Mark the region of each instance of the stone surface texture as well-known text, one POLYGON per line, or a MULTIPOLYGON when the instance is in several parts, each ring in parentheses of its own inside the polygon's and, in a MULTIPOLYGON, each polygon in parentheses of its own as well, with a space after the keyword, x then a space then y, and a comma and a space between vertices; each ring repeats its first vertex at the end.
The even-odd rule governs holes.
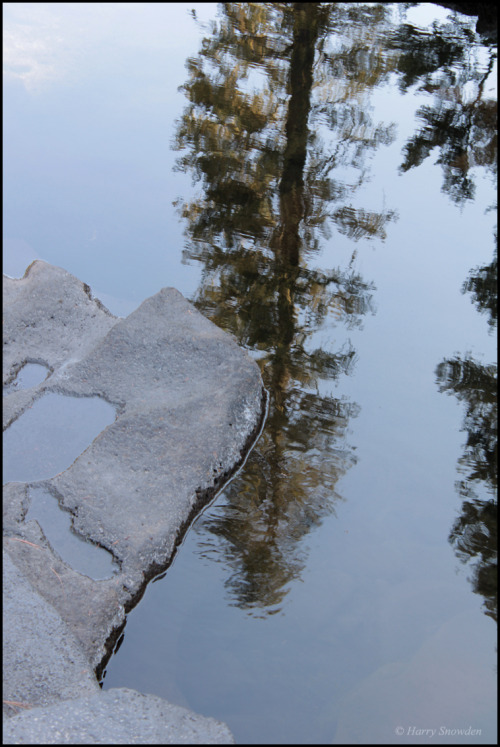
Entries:
POLYGON ((214 719, 200 716, 180 706, 175 705, 155 696, 147 696, 129 689, 119 688, 81 698, 75 701, 59 703, 43 709, 37 707, 23 716, 13 716, 4 727, 4 744, 25 743, 66 744, 234 744, 234 739, 226 724, 214 719))
POLYGON ((125 319, 114 317, 92 294, 89 287, 61 269, 36 260, 21 279, 4 278, 3 385, 10 385, 26 362, 46 365, 51 374, 40 384, 29 389, 4 389, 4 430, 47 391, 77 397, 100 396, 116 407, 116 418, 67 469, 49 479, 30 483, 9 483, 3 488, 4 556, 4 740, 8 743, 229 743, 234 740, 226 726, 151 696, 124 690, 101 691, 95 676, 124 625, 126 612, 142 597, 147 581, 167 567, 188 524, 238 468, 258 434, 264 417, 265 395, 258 366, 230 337, 205 318, 174 288, 164 288, 125 319), (30 485, 47 489, 72 516, 72 529, 83 538, 108 550, 114 557, 117 572, 109 579, 95 580, 77 572, 52 548, 38 522, 25 520, 30 503, 30 485))

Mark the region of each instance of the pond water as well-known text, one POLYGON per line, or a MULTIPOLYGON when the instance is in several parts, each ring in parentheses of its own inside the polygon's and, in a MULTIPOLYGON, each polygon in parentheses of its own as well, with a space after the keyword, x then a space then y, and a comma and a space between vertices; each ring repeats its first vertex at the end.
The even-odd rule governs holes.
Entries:
POLYGON ((43 394, 29 407, 3 432, 3 482, 16 481, 29 482, 47 479, 67 469, 84 451, 101 432, 116 419, 116 410, 112 405, 100 397, 71 397, 52 392, 43 394))
POLYGON ((5 3, 4 8, 4 272, 20 277, 31 260, 40 257, 77 275, 115 314, 126 315, 163 286, 174 285, 215 323, 232 332, 257 360, 271 399, 265 430, 241 471, 194 523, 165 575, 149 585, 140 604, 129 613, 123 638, 107 667, 102 687, 129 687, 160 696, 226 722, 241 743, 496 743, 496 321, 496 172, 497 168, 496 43, 471 18, 434 4, 43 4, 5 3))
POLYGON ((27 362, 23 365, 14 379, 3 387, 3 394, 7 394, 16 391, 33 387, 41 383, 47 378, 50 373, 50 369, 46 366, 42 364, 32 363, 27 362))
POLYGON ((75 570, 96 580, 110 577, 119 570, 117 563, 113 562, 113 556, 107 550, 94 544, 72 531, 72 518, 70 512, 61 509, 55 496, 42 486, 29 486, 30 507, 26 516, 26 521, 37 520, 51 546, 66 563, 75 570))

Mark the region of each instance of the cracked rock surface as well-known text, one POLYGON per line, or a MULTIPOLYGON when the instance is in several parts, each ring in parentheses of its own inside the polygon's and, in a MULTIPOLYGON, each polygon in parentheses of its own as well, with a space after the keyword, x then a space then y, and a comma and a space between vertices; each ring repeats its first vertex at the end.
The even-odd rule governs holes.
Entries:
POLYGON ((157 732, 158 720, 171 719, 170 741, 178 740, 176 729, 191 723, 197 734, 186 731, 186 742, 232 742, 228 727, 155 698, 124 690, 100 691, 94 673, 105 659, 124 622, 126 612, 140 599, 148 580, 167 567, 189 522, 236 470, 256 438, 263 420, 265 396, 258 366, 232 338, 204 317, 174 288, 164 288, 124 319, 113 316, 92 294, 89 287, 61 269, 36 260, 21 279, 4 278, 3 371, 4 429, 19 419, 46 392, 73 397, 101 397, 115 407, 116 417, 67 468, 47 479, 29 483, 11 482, 4 486, 4 606, 8 614, 4 626, 4 715, 8 717, 3 740, 65 743, 64 714, 85 724, 93 711, 100 726, 86 736, 93 740, 100 729, 110 742, 169 741, 166 731, 157 732), (109 578, 98 581, 80 573, 59 556, 37 521, 27 519, 31 487, 45 489, 71 517, 72 529, 78 536, 109 551, 117 571, 109 578), (40 384, 22 390, 11 387, 19 372, 30 362, 44 365, 49 374, 40 384), (145 719, 142 737, 113 716, 113 710, 125 708, 129 699, 145 719), (51 708, 51 717, 34 716, 39 709, 51 708))

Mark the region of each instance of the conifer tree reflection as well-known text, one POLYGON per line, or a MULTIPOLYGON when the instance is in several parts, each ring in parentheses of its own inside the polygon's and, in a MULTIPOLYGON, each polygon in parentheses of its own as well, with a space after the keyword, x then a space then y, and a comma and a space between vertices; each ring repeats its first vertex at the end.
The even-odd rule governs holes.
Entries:
POLYGON ((180 209, 188 224, 185 259, 203 262, 202 283, 194 303, 212 320, 235 334, 240 342, 256 352, 270 398, 267 426, 243 473, 226 490, 221 511, 196 523, 196 531, 206 534, 206 552, 218 542, 234 572, 226 584, 237 605, 272 613, 277 611, 289 581, 302 571, 301 539, 333 509, 338 497, 335 484, 355 460, 354 452, 344 441, 349 420, 357 414, 357 404, 319 392, 321 383, 351 372, 356 354, 345 334, 345 328, 360 324, 364 314, 371 310, 371 287, 351 267, 326 271, 311 267, 307 261, 320 249, 320 232, 329 233, 328 220, 351 239, 384 235, 385 224, 396 217, 391 211, 374 212, 353 207, 349 198, 367 175, 366 153, 392 141, 394 128, 371 124, 366 92, 387 74, 393 62, 381 53, 385 14, 383 7, 311 3, 224 4, 199 56, 188 61, 189 78, 183 88, 189 102, 178 128, 175 147, 182 151, 177 168, 190 171, 203 185, 203 196, 180 209), (341 342, 314 348, 314 336, 328 321, 330 338, 336 320, 341 342), (360 175, 354 185, 335 178, 335 167, 357 169, 360 175), (331 39, 333 30, 342 30, 345 41, 339 52, 331 39), (367 66, 364 52, 368 47, 374 61, 367 66), (357 13, 364 23, 352 24, 357 13), (333 135, 327 147, 323 139, 333 135))
POLYGON ((497 166, 497 102, 488 97, 485 86, 493 71, 496 60, 496 44, 490 46, 486 64, 477 52, 479 48, 468 23, 456 22, 435 23, 428 33, 424 33, 408 24, 401 24, 391 38, 390 47, 403 50, 398 62, 401 91, 418 86, 418 90, 433 96, 432 104, 422 106, 416 113, 423 124, 404 147, 404 159, 400 169, 405 172, 422 164, 435 148, 439 149, 438 163, 443 167, 443 189, 458 205, 475 197, 474 167, 485 166, 496 180, 497 166))
POLYGON ((470 272, 469 276, 463 285, 462 292, 470 292, 472 295, 472 300, 476 307, 479 313, 486 314, 490 332, 496 328, 498 319, 498 294, 497 290, 498 276, 498 267, 497 252, 495 251, 494 258, 490 264, 480 268, 476 268, 470 272))
MULTIPOLYGON (((423 123, 418 132, 406 143, 401 171, 405 172, 422 164, 435 148, 439 149, 438 163, 442 166, 444 176, 442 188, 458 206, 475 197, 474 168, 483 167, 496 179, 497 165, 497 104, 486 93, 486 84, 492 73, 496 59, 496 45, 491 43, 486 61, 480 57, 477 41, 469 23, 457 20, 453 23, 434 23, 428 34, 403 22, 390 36, 389 47, 403 50, 397 64, 402 91, 414 88, 434 96, 432 104, 419 108, 417 115, 423 123)), ((496 619, 497 615, 496 566, 497 410, 497 365, 483 365, 470 356, 457 356, 439 363, 436 374, 440 391, 452 393, 467 405, 463 428, 467 433, 467 442, 458 468, 465 476, 457 482, 457 489, 464 500, 461 515, 454 524, 449 539, 463 563, 476 558, 471 581, 475 592, 484 595, 486 613, 496 619)), ((472 271, 461 289, 470 293, 479 312, 487 314, 490 330, 497 325, 497 253, 490 265, 472 271)))
MULTIPOLYGON (((436 373, 440 391, 452 393, 467 405, 463 428, 468 433, 463 456, 459 461, 459 471, 463 476, 457 483, 457 488, 463 500, 462 511, 452 528, 449 539, 462 563, 472 562, 472 583, 474 591, 484 597, 485 613, 497 620, 497 492, 497 364, 485 365, 468 356, 461 357, 457 355, 453 359, 445 360, 438 365, 436 373)), ((497 325, 497 253, 490 265, 472 271, 463 287, 463 292, 471 291, 473 300, 479 311, 487 314, 491 330, 497 325)))

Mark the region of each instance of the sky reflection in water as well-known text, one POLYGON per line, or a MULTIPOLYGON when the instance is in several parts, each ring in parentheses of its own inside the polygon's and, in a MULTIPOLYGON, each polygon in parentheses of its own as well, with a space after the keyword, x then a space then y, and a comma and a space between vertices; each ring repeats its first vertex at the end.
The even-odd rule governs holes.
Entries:
MULTIPOLYGON (((126 313, 164 285, 175 285, 216 323, 232 332, 258 361, 271 398, 265 431, 243 470, 191 529, 165 578, 149 587, 142 602, 130 615, 121 649, 108 668, 104 687, 126 686, 157 694, 228 722, 238 742, 420 742, 410 728, 481 729, 464 742, 495 741, 494 642, 496 612, 493 498, 496 494, 496 419, 495 314, 496 103, 494 49, 474 34, 475 21, 435 6, 309 4, 300 11, 279 4, 226 4, 218 12, 216 24, 197 29, 183 4, 123 8, 109 50, 112 6, 64 8, 57 22, 70 31, 85 21, 94 47, 67 44, 68 72, 43 76, 29 60, 21 88, 13 61, 6 89, 6 237, 25 259, 31 252, 76 274, 116 313, 126 313)), ((38 35, 53 29, 54 13, 45 6, 35 24, 38 35)), ((12 34, 19 33, 19 11, 8 4, 12 34)), ((194 6, 205 19, 217 17, 212 7, 194 6)), ((456 742, 456 737, 435 735, 434 742, 456 742)))

